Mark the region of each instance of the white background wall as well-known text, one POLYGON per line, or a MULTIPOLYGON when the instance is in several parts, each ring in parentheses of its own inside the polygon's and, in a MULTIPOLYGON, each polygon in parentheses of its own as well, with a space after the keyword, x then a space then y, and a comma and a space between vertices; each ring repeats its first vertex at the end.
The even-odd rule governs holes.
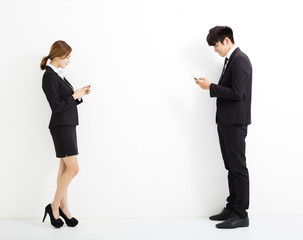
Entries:
POLYGON ((55 157, 53 143, 47 128, 51 112, 41 88, 42 71, 38 70, 41 58, 48 54, 51 45, 55 40, 63 39, 73 47, 72 62, 66 70, 67 79, 77 88, 93 82, 92 92, 79 107, 80 123, 78 134, 80 173, 71 184, 69 192, 70 208, 77 217, 187 217, 206 216, 219 210, 224 206, 227 193, 227 180, 221 157, 214 118, 215 112, 215 99, 211 99, 208 92, 202 90, 192 80, 191 75, 204 76, 217 83, 224 62, 205 41, 209 29, 216 25, 228 25, 233 28, 236 43, 250 58, 253 65, 253 123, 249 128, 247 140, 247 160, 251 178, 251 203, 250 214, 303 214, 302 133, 303 112, 302 103, 302 19, 300 1, 253 1, 135 0, 87 1, 63 0, 43 1, 35 0, 0 0, 0 79, 1 83, 0 152, 0 187, 1 191, 0 218, 23 218, 42 217, 43 209, 53 198, 59 161, 55 157))

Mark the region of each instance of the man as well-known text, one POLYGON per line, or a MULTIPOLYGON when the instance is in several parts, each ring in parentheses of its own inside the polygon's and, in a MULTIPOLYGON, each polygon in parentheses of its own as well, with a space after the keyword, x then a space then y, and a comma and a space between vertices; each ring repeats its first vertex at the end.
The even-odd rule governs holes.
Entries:
POLYGON ((247 210, 249 206, 249 174, 246 166, 245 147, 245 140, 247 133, 247 127, 251 122, 251 103, 252 81, 252 67, 249 59, 235 44, 233 37, 233 32, 231 28, 226 26, 217 26, 209 30, 207 41, 210 46, 214 46, 214 51, 218 53, 220 56, 225 57, 225 63, 218 84, 215 84, 204 78, 195 78, 196 82, 202 89, 209 90, 211 97, 217 97, 217 106, 216 121, 221 151, 225 167, 228 171, 228 178, 229 194, 226 206, 221 213, 210 217, 210 220, 223 221, 215 226, 218 228, 222 228, 226 229, 242 227, 249 227, 249 220, 247 210))

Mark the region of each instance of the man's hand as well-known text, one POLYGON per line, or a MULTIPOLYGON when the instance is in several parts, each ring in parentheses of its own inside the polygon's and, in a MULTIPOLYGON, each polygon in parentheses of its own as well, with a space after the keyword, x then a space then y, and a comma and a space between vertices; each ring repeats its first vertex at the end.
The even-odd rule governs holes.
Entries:
POLYGON ((204 78, 198 78, 200 79, 195 78, 196 83, 202 88, 202 89, 207 90, 210 88, 211 82, 208 80, 204 78))

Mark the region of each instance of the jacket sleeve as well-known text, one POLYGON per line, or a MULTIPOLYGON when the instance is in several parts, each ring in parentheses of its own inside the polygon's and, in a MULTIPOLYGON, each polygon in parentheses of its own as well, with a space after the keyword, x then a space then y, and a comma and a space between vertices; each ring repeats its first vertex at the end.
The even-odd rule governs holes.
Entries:
POLYGON ((70 109, 71 108, 75 107, 77 104, 72 95, 65 97, 59 97, 59 84, 57 80, 53 77, 51 73, 45 73, 43 77, 42 87, 48 101, 53 113, 58 113, 63 112, 70 109))
POLYGON ((75 100, 77 105, 82 103, 83 101, 83 99, 81 98, 79 99, 77 99, 75 100))
POLYGON ((231 69, 232 73, 231 86, 228 87, 215 84, 212 83, 210 86, 210 96, 212 97, 216 97, 226 99, 234 100, 238 101, 242 99, 245 92, 251 71, 251 66, 249 60, 243 57, 238 57, 233 60, 233 64, 231 69))

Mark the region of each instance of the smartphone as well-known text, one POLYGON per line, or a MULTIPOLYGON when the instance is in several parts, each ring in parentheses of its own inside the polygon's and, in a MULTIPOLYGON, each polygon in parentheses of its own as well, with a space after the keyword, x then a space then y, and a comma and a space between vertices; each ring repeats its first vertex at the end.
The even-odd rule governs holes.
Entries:
POLYGON ((82 88, 82 89, 91 87, 92 82, 91 84, 90 82, 90 84, 83 87, 82 88))
POLYGON ((191 75, 194 79, 195 80, 199 80, 199 79, 192 75, 191 75))

